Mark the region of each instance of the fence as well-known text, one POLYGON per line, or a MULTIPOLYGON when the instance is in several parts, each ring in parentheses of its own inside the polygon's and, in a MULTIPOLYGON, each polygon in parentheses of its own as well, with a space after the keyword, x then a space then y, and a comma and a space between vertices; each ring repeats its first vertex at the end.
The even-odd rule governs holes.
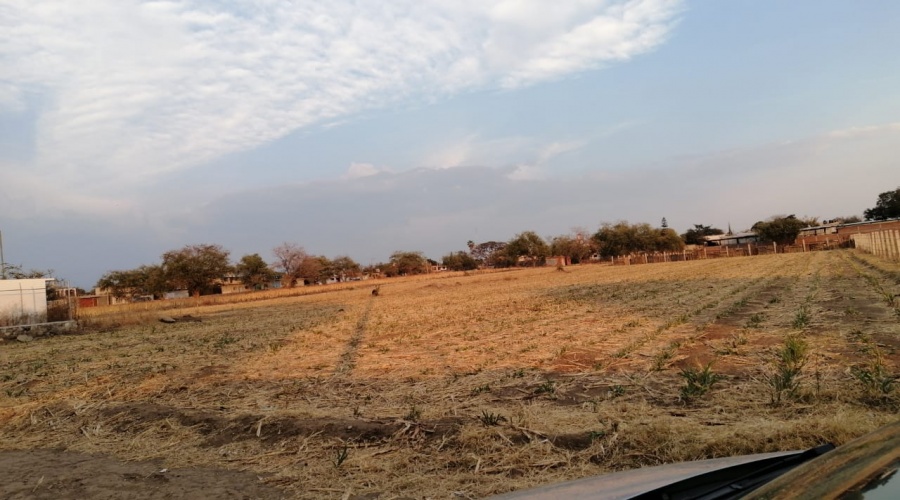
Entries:
POLYGON ((881 231, 861 234, 854 234, 850 236, 856 248, 861 250, 889 260, 900 261, 900 230, 885 230, 881 231))
POLYGON ((752 243, 740 245, 700 247, 677 252, 640 253, 624 256, 611 258, 608 262, 614 265, 629 265, 684 261, 759 255, 769 255, 779 253, 794 253, 818 250, 825 250, 849 246, 849 238, 840 238, 832 234, 829 240, 807 242, 798 240, 798 244, 790 245, 779 245, 775 243, 752 243))

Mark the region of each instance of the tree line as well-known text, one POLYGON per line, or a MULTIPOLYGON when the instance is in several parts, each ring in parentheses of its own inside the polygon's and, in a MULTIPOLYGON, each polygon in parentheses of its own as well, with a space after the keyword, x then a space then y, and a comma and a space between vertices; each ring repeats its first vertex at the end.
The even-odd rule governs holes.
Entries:
MULTIPOLYGON (((658 228, 646 223, 631 223, 624 221, 603 224, 593 233, 581 228, 575 229, 569 234, 543 238, 533 231, 523 231, 507 241, 467 242, 467 248, 444 255, 441 262, 429 259, 420 251, 395 251, 387 261, 363 267, 348 256, 342 255, 332 258, 307 253, 299 244, 286 242, 272 249, 274 260, 270 263, 257 253, 245 255, 232 265, 229 252, 219 245, 211 244, 190 245, 163 253, 160 264, 144 265, 132 270, 110 271, 102 276, 96 285, 119 297, 160 296, 172 290, 186 290, 192 295, 215 293, 225 276, 235 276, 250 290, 269 288, 277 279, 283 287, 291 287, 357 279, 365 275, 387 277, 427 273, 435 266, 442 266, 450 270, 463 271, 485 267, 492 268, 544 265, 550 256, 564 257, 569 263, 577 264, 595 256, 607 258, 639 253, 680 252, 687 245, 702 245, 707 243, 707 237, 726 234, 722 229, 698 223, 680 235, 668 226, 665 217, 658 228)), ((755 223, 751 229, 762 241, 791 244, 803 228, 820 225, 818 218, 805 218, 792 215, 777 215, 755 223)), ((900 189, 880 194, 875 207, 865 211, 866 220, 878 220, 900 217, 900 189)), ((861 221, 860 217, 850 216, 823 221, 848 223, 861 221)), ((16 275, 33 275, 15 267, 16 275)))

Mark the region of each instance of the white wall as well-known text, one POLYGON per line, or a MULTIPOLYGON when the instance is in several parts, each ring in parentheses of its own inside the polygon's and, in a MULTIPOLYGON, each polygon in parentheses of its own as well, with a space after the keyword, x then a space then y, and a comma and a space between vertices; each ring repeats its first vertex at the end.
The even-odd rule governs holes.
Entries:
POLYGON ((10 318, 20 318, 25 319, 25 323, 36 323, 45 322, 47 318, 46 279, 22 279, 20 280, 0 280, 0 325, 7 323, 10 318))

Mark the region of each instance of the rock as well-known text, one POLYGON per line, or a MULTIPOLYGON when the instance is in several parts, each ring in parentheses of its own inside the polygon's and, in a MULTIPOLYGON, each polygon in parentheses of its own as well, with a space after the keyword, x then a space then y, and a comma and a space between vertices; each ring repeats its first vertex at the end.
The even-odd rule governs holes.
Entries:
POLYGON ((21 334, 23 335, 19 335, 16 337, 18 341, 23 342, 30 342, 34 340, 32 336, 21 334))
POLYGON ((160 317, 159 320, 160 322, 167 323, 175 323, 178 321, 177 320, 171 317, 160 317))

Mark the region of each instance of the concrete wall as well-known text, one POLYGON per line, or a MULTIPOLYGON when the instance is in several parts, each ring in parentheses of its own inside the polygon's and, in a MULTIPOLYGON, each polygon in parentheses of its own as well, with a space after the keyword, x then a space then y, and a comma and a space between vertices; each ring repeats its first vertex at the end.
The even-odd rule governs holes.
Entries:
POLYGON ((854 242, 856 248, 889 260, 900 261, 900 230, 886 230, 876 232, 861 234, 854 234, 850 236, 854 242))
POLYGON ((21 279, 19 280, 0 280, 0 325, 40 323, 47 320, 46 279, 21 279))

